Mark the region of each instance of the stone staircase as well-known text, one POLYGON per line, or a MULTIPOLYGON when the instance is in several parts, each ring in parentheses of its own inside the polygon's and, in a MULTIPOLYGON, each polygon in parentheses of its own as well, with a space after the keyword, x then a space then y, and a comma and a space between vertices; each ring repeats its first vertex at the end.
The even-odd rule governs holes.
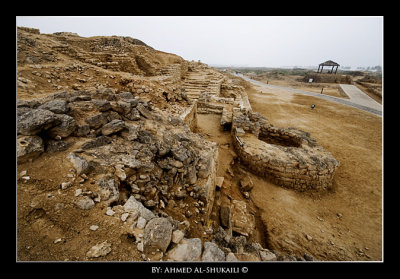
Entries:
POLYGON ((166 66, 159 69, 158 70, 156 74, 162 76, 168 76, 171 80, 172 78, 172 82, 177 82, 181 80, 182 72, 182 65, 178 63, 176 64, 170 64, 166 66))
POLYGON ((198 100, 200 95, 203 93, 206 93, 210 95, 219 96, 222 82, 224 78, 222 74, 216 72, 209 69, 195 69, 186 73, 183 79, 183 86, 188 97, 193 100, 198 100))

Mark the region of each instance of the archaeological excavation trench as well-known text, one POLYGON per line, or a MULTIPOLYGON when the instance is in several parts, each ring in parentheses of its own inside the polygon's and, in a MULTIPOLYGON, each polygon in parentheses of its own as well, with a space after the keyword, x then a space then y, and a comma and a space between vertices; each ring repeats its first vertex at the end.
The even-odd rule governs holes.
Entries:
MULTIPOLYGON (((242 92, 234 98, 221 97, 221 88, 209 94, 206 90, 201 94, 187 115, 191 115, 187 120, 191 127, 191 130, 205 134, 207 139, 218 143, 219 149, 219 154, 226 153, 225 157, 218 155, 217 180, 223 181, 217 188, 213 209, 211 215, 212 221, 225 228, 232 235, 241 235, 250 236, 264 247, 269 248, 266 224, 261 221, 258 210, 251 200, 250 195, 252 181, 247 172, 247 170, 278 185, 299 191, 325 190, 332 186, 332 180, 339 163, 331 154, 318 145, 315 139, 311 138, 310 134, 294 128, 285 129, 275 127, 269 123, 267 119, 259 114, 252 111, 246 95, 242 92), (242 220, 230 220, 238 215, 242 216, 242 220), (236 193, 237 200, 231 197, 236 193), (236 210, 241 207, 239 215, 236 210)), ((191 84, 191 89, 197 88, 191 84)))

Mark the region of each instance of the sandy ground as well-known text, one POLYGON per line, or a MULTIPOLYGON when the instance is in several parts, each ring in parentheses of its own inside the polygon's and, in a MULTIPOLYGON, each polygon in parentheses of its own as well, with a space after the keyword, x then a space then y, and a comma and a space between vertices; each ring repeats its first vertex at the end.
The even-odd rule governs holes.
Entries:
POLYGON ((75 191, 80 188, 84 192, 97 190, 94 184, 95 178, 91 173, 83 184, 76 183, 66 190, 60 190, 60 184, 71 179, 67 176, 72 174, 73 167, 65 157, 71 150, 51 154, 44 153, 32 163, 26 163, 18 165, 17 210, 18 235, 17 248, 18 261, 117 261, 121 260, 132 261, 141 261, 141 253, 136 249, 135 238, 121 228, 122 223, 118 216, 105 216, 106 204, 98 204, 90 210, 85 211, 74 206, 75 196, 75 191), (112 243, 112 251, 106 257, 94 258, 87 258, 86 253, 93 246, 106 240, 112 243), (31 178, 25 183, 20 174, 23 170, 31 178), (99 226, 95 232, 89 228, 93 225, 99 226))
POLYGON ((382 261, 382 118, 360 110, 309 96, 305 96, 284 91, 253 86, 253 88, 247 91, 253 110, 263 114, 275 126, 287 128, 293 126, 308 132, 341 163, 335 176, 332 189, 327 192, 299 193, 277 186, 254 175, 255 186, 251 193, 251 199, 261 211, 261 217, 267 231, 269 248, 300 254, 305 253, 312 254, 320 260, 339 261, 382 261), (310 109, 311 104, 316 104, 315 110, 310 109))
POLYGON ((340 97, 348 99, 349 98, 341 93, 339 89, 339 84, 325 83, 307 83, 298 81, 298 79, 302 79, 304 77, 293 75, 283 76, 279 78, 266 78, 256 79, 262 82, 274 85, 286 87, 290 87, 301 90, 313 92, 336 97, 340 97))

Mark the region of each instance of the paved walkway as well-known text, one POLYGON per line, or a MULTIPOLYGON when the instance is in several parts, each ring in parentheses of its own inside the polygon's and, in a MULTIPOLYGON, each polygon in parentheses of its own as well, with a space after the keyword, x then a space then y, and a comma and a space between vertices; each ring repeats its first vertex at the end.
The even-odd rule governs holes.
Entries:
POLYGON ((347 85, 339 84, 349 97, 350 100, 322 94, 286 87, 274 85, 267 84, 262 82, 251 79, 241 74, 235 74, 238 76, 254 84, 265 87, 269 88, 285 90, 290 92, 308 95, 339 103, 357 108, 374 114, 382 117, 382 106, 360 90, 356 86, 352 85, 347 85))
POLYGON ((350 100, 356 103, 382 111, 382 105, 377 102, 362 91, 357 87, 355 85, 345 84, 340 84, 340 86, 347 95, 349 96, 350 100))

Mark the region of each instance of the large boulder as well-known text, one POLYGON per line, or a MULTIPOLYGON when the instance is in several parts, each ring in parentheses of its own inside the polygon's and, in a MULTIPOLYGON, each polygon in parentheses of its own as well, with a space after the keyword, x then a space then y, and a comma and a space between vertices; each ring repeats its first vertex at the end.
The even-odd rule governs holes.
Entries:
POLYGON ((102 127, 101 131, 103 135, 107 136, 120 131, 124 129, 125 127, 125 122, 121 120, 115 119, 110 122, 106 124, 102 127))
POLYGON ((158 249, 163 252, 167 252, 166 251, 171 241, 172 233, 173 228, 171 222, 166 218, 152 218, 147 224, 144 230, 144 248, 146 252, 150 252, 158 249))
POLYGON ((89 164, 84 158, 79 156, 74 153, 71 153, 67 155, 67 159, 69 159, 73 165, 76 170, 78 175, 87 173, 90 169, 90 165, 89 164))
POLYGON ((60 119, 52 112, 48 110, 38 109, 33 109, 19 116, 17 124, 17 130, 18 134, 25 135, 35 135, 44 130, 48 130, 48 129, 61 123, 60 119))
POLYGON ((61 138, 65 138, 72 134, 75 130, 77 126, 76 122, 73 117, 70 116, 65 114, 60 114, 56 116, 61 122, 60 124, 50 129, 49 128, 48 134, 50 137, 55 138, 56 136, 60 136, 61 138))
POLYGON ((111 104, 113 110, 121 115, 125 115, 124 116, 129 114, 131 110, 131 104, 128 102, 122 101, 118 101, 111 104))
POLYGON ((184 238, 177 246, 170 250, 167 254, 167 258, 174 261, 198 261, 200 258, 202 250, 202 243, 200 238, 196 238, 186 239, 184 238))
POLYGON ((68 108, 69 109, 66 101, 61 99, 56 99, 47 102, 39 106, 38 108, 41 109, 49 110, 54 113, 59 114, 64 114, 68 112, 68 108))
POLYGON ((216 262, 225 261, 225 255, 224 253, 215 243, 211 242, 205 242, 204 245, 204 249, 201 260, 204 261, 209 262, 211 262, 218 261, 216 262))
POLYGON ((109 101, 105 100, 93 100, 92 103, 97 107, 100 112, 103 112, 111 109, 112 108, 109 101))
POLYGON ((87 124, 88 124, 91 129, 97 129, 106 124, 107 123, 107 119, 105 115, 102 113, 100 113, 89 117, 85 120, 87 124))
POLYGON ((17 159, 18 163, 23 163, 29 160, 30 159, 34 159, 38 157, 44 150, 43 140, 38 136, 20 136, 17 140, 17 159))
POLYGON ((148 209, 140 202, 135 199, 134 196, 130 196, 128 200, 126 202, 123 207, 125 212, 134 212, 138 211, 141 217, 147 220, 148 221, 155 217, 154 213, 148 209))

